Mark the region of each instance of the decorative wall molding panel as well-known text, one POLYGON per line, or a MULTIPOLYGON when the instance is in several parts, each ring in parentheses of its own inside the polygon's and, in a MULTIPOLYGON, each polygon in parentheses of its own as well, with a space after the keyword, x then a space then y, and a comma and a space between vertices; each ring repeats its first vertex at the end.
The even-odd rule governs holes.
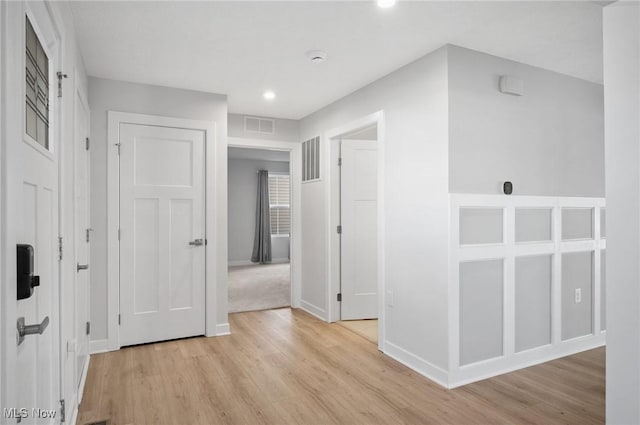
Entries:
POLYGON ((604 222, 605 202, 602 198, 554 197, 451 194, 450 199, 450 216, 449 355, 449 388, 455 387, 605 344, 604 289, 604 262, 606 246, 604 222))

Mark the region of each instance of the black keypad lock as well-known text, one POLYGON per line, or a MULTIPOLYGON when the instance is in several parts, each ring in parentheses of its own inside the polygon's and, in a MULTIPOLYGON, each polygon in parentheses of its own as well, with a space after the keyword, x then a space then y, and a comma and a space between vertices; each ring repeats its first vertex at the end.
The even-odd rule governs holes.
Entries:
POLYGON ((34 250, 31 245, 19 244, 17 246, 17 299, 19 300, 29 298, 33 293, 33 288, 40 285, 39 276, 34 276, 34 250))

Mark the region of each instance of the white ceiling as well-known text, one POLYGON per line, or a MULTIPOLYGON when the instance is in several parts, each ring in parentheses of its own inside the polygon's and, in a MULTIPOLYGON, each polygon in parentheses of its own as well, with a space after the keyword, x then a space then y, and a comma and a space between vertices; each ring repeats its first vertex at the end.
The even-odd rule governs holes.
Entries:
POLYGON ((289 162, 289 152, 283 151, 248 148, 242 148, 228 147, 228 159, 238 159, 259 160, 268 161, 289 162))
POLYGON ((329 1, 127 2, 71 2, 83 57, 90 76, 228 94, 229 112, 284 118, 299 119, 447 43, 459 45, 596 82, 602 81, 602 5, 596 2, 521 2, 436 2, 400 1, 393 9, 380 9, 371 1, 329 1), (313 49, 323 49, 328 53, 328 61, 319 65, 308 62, 304 52, 313 49), (271 102, 264 101, 262 94, 267 88, 275 91, 277 98, 271 102))

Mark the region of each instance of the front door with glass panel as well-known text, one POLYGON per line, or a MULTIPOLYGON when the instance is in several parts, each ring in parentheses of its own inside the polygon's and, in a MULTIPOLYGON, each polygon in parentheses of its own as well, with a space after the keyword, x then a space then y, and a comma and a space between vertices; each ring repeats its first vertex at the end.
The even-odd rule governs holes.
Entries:
MULTIPOLYGON (((31 6, 35 12, 24 15, 24 79, 18 87, 25 87, 20 107, 24 113, 22 141, 10 141, 13 159, 8 163, 8 175, 13 177, 8 196, 9 215, 8 219, 12 229, 7 233, 15 234, 16 244, 32 246, 33 252, 33 274, 39 278, 34 284, 32 293, 29 297, 14 301, 17 321, 28 327, 18 327, 17 333, 24 336, 17 341, 16 383, 8 389, 17 393, 17 407, 27 409, 20 412, 22 423, 59 423, 60 373, 58 332, 60 328, 58 306, 59 298, 58 285, 59 267, 57 247, 58 231, 58 126, 55 112, 61 106, 55 91, 54 70, 58 69, 56 61, 59 40, 51 38, 53 23, 43 4, 35 4, 31 6)), ((11 345, 16 346, 15 335, 11 345)))

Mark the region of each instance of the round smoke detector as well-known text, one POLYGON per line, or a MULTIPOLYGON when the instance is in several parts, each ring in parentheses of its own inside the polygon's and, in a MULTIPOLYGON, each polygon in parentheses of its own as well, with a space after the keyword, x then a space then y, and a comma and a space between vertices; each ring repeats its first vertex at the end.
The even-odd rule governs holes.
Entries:
POLYGON ((323 51, 319 50, 313 50, 306 53, 307 58, 313 63, 317 63, 316 64, 324 62, 327 58, 327 53, 323 51))

